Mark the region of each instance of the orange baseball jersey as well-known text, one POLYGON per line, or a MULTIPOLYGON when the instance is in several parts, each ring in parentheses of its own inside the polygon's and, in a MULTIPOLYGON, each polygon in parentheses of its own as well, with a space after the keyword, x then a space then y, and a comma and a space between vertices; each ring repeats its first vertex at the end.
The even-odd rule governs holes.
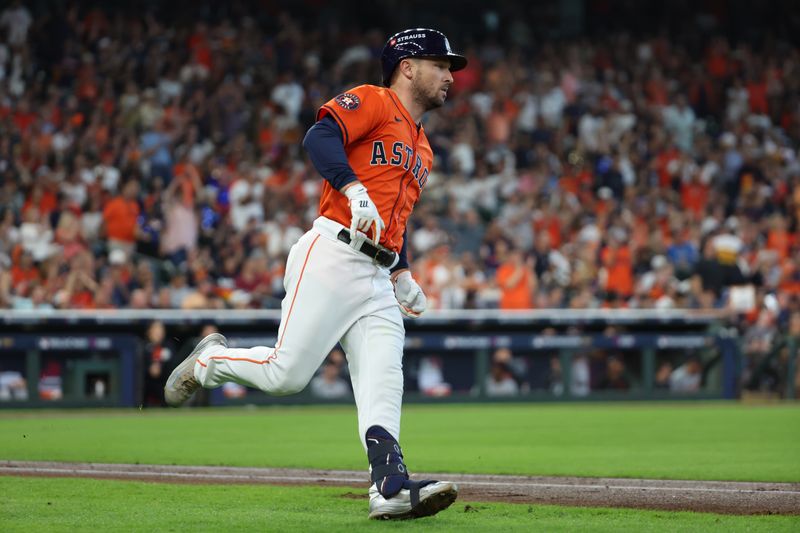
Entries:
MULTIPOLYGON (((345 151, 350 165, 358 179, 367 189, 385 224, 380 244, 398 253, 403 245, 403 236, 408 218, 428 178, 433 160, 433 153, 423 128, 416 125, 408 112, 391 89, 368 85, 361 85, 335 97, 323 105, 317 113, 317 121, 328 115, 336 121, 342 131, 345 151)), ((351 219, 347 197, 325 181, 320 201, 320 214, 349 228, 351 219)))

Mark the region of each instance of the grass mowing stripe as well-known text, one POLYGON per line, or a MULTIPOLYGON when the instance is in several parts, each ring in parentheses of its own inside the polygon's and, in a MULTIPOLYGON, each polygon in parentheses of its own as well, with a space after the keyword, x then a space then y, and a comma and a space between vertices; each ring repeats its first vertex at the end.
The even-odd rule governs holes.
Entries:
POLYGON ((5 531, 164 531, 168 530, 213 531, 345 531, 349 532, 398 530, 409 531, 533 531, 670 531, 781 532, 798 531, 800 518, 789 516, 735 516, 700 513, 594 508, 572 508, 551 506, 457 502, 450 508, 434 517, 398 523, 368 521, 367 516, 367 500, 359 489, 306 487, 179 485, 81 479, 0 477, 0 491, 4 496, 0 505, 0 523, 5 531))
MULTIPOLYGON (((414 471, 543 475, 800 482, 800 463, 796 460, 800 438, 800 404, 754 407, 730 403, 618 404, 520 404, 407 406, 404 410, 402 441, 408 464, 414 471)), ((0 417, 0 459, 170 464, 191 464, 338 469, 364 469, 367 464, 358 440, 354 407, 283 408, 158 411, 129 410, 3 413, 0 417)))

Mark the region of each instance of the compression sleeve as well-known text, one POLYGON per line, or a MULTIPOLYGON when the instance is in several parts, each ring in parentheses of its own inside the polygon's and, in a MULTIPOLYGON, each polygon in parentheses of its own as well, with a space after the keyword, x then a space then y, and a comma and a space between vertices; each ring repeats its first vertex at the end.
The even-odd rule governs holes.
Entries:
POLYGON ((334 119, 326 115, 309 129, 303 141, 303 146, 307 151, 314 166, 323 178, 329 182, 335 189, 340 190, 346 185, 358 179, 348 161, 344 148, 342 131, 334 119))
POLYGON ((399 259, 397 265, 391 269, 391 272, 394 272, 398 270, 410 268, 407 257, 407 245, 408 241, 407 236, 407 228, 405 228, 403 236, 403 244, 401 249, 399 253, 399 259))

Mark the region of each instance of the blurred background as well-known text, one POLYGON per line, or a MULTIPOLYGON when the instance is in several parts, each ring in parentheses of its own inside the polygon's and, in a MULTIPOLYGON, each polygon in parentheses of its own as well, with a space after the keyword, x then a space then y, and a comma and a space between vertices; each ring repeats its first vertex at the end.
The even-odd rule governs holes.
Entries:
MULTIPOLYGON (((428 114, 423 124, 437 157, 409 230, 412 267, 430 302, 426 318, 408 324, 405 369, 408 401, 457 401, 678 398, 795 398, 800 387, 797 358, 800 329, 800 11, 794 1, 673 1, 667 5, 615 0, 452 2, 196 1, 163 2, 15 1, 0 8, 0 406, 162 405, 162 382, 200 336, 220 327, 234 346, 275 342, 286 253, 316 217, 321 180, 299 144, 321 104, 351 86, 380 82, 380 51, 388 35, 407 27, 432 27, 445 31, 454 49, 469 57, 442 109, 428 114)), ((277 400, 232 384, 196 399, 197 404, 352 401, 344 354, 335 349, 303 395, 277 400)))

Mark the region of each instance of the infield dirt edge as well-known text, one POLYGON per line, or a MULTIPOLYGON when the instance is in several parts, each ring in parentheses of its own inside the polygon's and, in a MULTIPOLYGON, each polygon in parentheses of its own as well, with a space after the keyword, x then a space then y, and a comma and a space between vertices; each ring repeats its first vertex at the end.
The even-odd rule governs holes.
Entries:
MULTIPOLYGON (((688 511, 743 515, 771 514, 800 515, 800 483, 772 483, 601 478, 470 475, 423 473, 412 477, 419 478, 446 479, 458 483, 460 502, 493 502, 539 504, 591 507, 609 507, 677 511, 688 511)), ((106 464, 23 461, 0 461, 0 476, 74 477, 167 483, 304 485, 353 488, 362 490, 366 499, 368 484, 366 471, 159 465, 106 464)), ((342 497, 359 498, 358 493, 346 492, 342 497)))

